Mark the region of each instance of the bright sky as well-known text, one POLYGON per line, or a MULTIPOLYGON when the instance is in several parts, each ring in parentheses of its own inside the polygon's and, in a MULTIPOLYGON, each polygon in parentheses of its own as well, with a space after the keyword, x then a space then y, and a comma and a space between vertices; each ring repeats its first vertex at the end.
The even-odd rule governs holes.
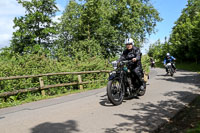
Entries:
POLYGON ((156 29, 157 30, 156 34, 152 34, 148 39, 149 40, 142 50, 142 53, 146 53, 146 49, 148 50, 150 44, 153 43, 159 39, 163 42, 165 41, 165 36, 168 39, 174 25, 174 23, 180 16, 183 9, 184 8, 186 8, 187 2, 187 0, 150 0, 153 5, 158 11, 160 14, 161 18, 163 18, 163 21, 158 23, 156 29))
MULTIPOLYGON (((145 46, 142 50, 143 54, 147 51, 144 49, 148 49, 150 43, 152 43, 158 40, 159 39, 162 41, 164 41, 165 36, 168 38, 175 21, 178 19, 181 14, 181 11, 186 7, 187 1, 188 0, 151 0, 154 6, 160 13, 160 15, 163 19, 163 21, 159 23, 158 24, 156 28, 158 31, 154 34, 149 37, 148 38, 149 41, 145 44, 145 46)), ((0 48, 2 48, 6 46, 10 46, 9 41, 12 37, 12 32, 14 31, 13 26, 14 25, 13 21, 14 17, 24 16, 25 10, 22 6, 18 4, 16 0, 0 0, 0 48)), ((69 0, 56 0, 57 5, 61 11, 62 12, 57 13, 57 14, 56 18, 60 16, 65 8, 69 0)))

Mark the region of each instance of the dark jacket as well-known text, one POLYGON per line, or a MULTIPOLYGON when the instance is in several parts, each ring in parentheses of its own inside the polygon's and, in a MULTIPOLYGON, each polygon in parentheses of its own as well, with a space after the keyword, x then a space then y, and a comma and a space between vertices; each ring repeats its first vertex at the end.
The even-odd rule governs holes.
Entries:
POLYGON ((140 66, 141 68, 141 53, 139 49, 140 48, 138 48, 134 46, 133 45, 133 49, 131 50, 127 50, 129 49, 124 50, 122 55, 121 56, 119 60, 121 61, 124 60, 133 60, 131 59, 136 58, 136 63, 134 63, 131 65, 135 67, 140 66))

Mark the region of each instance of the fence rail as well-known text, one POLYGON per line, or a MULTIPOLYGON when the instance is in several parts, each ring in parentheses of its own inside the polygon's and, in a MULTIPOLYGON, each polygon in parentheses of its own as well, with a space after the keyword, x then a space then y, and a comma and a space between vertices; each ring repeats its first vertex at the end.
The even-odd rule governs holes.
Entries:
POLYGON ((4 77, 0 77, 0 81, 8 80, 19 79, 30 78, 34 78, 38 77, 39 79, 40 86, 38 87, 31 88, 25 89, 21 89, 10 92, 6 92, 0 93, 0 98, 5 97, 6 97, 19 94, 19 93, 23 93, 30 92, 38 91, 40 90, 42 95, 45 95, 45 91, 43 90, 56 87, 60 87, 76 85, 80 85, 79 88, 82 89, 83 89, 83 84, 87 84, 97 82, 101 82, 106 80, 100 80, 88 81, 82 82, 82 80, 81 75, 83 74, 100 73, 108 73, 111 71, 109 70, 100 70, 98 71, 92 71, 76 72, 67 72, 55 73, 51 73, 35 75, 30 75, 18 76, 4 77), (47 76, 56 76, 59 75, 78 75, 78 81, 76 82, 71 83, 67 83, 51 85, 45 85, 42 77, 47 76))
POLYGON ((67 72, 53 73, 42 74, 36 75, 30 75, 18 76, 4 77, 0 77, 0 81, 5 80, 21 79, 26 78, 30 78, 39 77, 48 76, 63 75, 77 75, 84 74, 99 73, 107 73, 111 71, 109 70, 100 70, 98 71, 91 71, 77 72, 67 72))

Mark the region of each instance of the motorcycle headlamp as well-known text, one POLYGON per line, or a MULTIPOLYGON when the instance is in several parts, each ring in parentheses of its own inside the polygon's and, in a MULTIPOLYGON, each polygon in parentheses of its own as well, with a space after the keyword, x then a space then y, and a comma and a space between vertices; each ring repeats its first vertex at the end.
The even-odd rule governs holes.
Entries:
POLYGON ((119 62, 116 61, 114 61, 111 63, 114 69, 117 69, 117 63, 119 62))

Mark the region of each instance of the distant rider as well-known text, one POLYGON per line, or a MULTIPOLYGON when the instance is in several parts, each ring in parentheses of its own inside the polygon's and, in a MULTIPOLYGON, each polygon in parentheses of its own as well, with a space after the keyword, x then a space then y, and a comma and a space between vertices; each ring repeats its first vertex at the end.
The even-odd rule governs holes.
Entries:
POLYGON ((166 69, 167 75, 169 73, 166 65, 168 63, 172 63, 172 66, 174 69, 176 73, 176 68, 174 62, 176 60, 172 55, 171 57, 170 53, 167 53, 165 59, 164 57, 164 62, 163 62, 166 69))
POLYGON ((144 90, 144 80, 142 79, 143 77, 143 71, 141 61, 141 55, 142 55, 140 51, 140 49, 133 45, 133 40, 132 38, 128 38, 125 40, 126 48, 123 52, 123 53, 120 58, 119 60, 121 61, 124 60, 132 60, 133 63, 130 63, 130 70, 133 75, 135 75, 135 76, 139 82, 140 86, 140 90, 144 90))
POLYGON ((154 57, 150 57, 151 68, 155 68, 155 62, 153 58, 154 57))

